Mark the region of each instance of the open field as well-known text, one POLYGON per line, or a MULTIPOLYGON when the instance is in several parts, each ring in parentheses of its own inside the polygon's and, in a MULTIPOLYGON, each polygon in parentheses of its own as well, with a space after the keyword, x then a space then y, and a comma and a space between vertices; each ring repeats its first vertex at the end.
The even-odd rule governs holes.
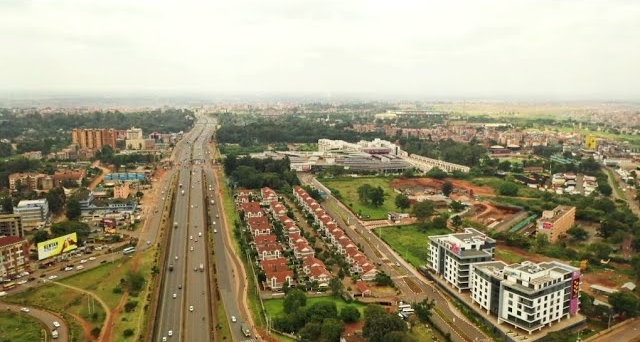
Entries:
POLYGON ((355 213, 361 213, 364 220, 372 220, 387 219, 387 212, 399 210, 395 206, 394 202, 396 194, 390 184, 392 180, 388 178, 372 177, 354 177, 352 178, 319 179, 320 182, 329 188, 338 190, 342 197, 341 201, 355 213), (384 190, 385 200, 382 206, 375 208, 362 205, 358 199, 357 188, 365 184, 369 184, 373 187, 380 187, 384 190))
POLYGON ((40 341, 43 334, 44 328, 42 324, 37 320, 27 315, 14 312, 0 311, 0 341, 40 341))
POLYGON ((379 236, 404 259, 416 267, 423 265, 428 261, 428 236, 450 233, 450 231, 445 229, 441 230, 429 230, 423 231, 416 225, 409 225, 405 226, 399 226, 379 228, 373 230, 379 236))
MULTIPOLYGON (((335 302, 339 313, 343 307, 351 305, 356 306, 361 313, 361 320, 364 316, 364 310, 367 305, 358 302, 346 303, 343 299, 339 298, 337 299, 333 297, 327 296, 321 297, 308 297, 307 300, 306 307, 309 307, 316 303, 321 302, 327 301, 331 302, 335 302)), ((269 299, 264 301, 265 309, 270 317, 278 317, 284 313, 284 308, 283 306, 284 298, 279 298, 275 299, 269 299)))
MULTIPOLYGON (((512 182, 495 177, 485 177, 481 178, 476 178, 472 180, 472 183, 481 186, 486 186, 490 187, 494 189, 498 189, 502 184, 508 183, 512 183, 512 182)), ((537 198, 541 196, 542 192, 539 190, 520 185, 519 186, 518 193, 517 197, 524 197, 537 198)))
POLYGON ((419 323, 412 326, 409 332, 409 336, 414 337, 416 341, 434 341, 436 337, 440 340, 444 340, 444 337, 439 334, 430 326, 426 324, 419 323))
POLYGON ((88 325, 90 329, 97 327, 101 328, 105 319, 106 315, 101 305, 94 301, 90 300, 88 296, 75 290, 54 284, 46 284, 40 287, 30 288, 14 296, 6 298, 5 301, 17 304, 30 305, 47 309, 60 314, 66 321, 70 323, 70 329, 71 341, 92 341, 84 334, 83 325, 88 325), (93 301, 96 305, 91 305, 93 301))
POLYGON ((425 178, 396 178, 391 182, 390 186, 394 189, 420 188, 431 189, 437 191, 441 191, 444 183, 447 181, 453 183, 454 191, 452 195, 458 193, 464 193, 469 194, 469 190, 473 190, 474 195, 479 196, 495 196, 495 192, 493 188, 489 186, 483 186, 474 184, 468 181, 450 178, 441 179, 425 178))

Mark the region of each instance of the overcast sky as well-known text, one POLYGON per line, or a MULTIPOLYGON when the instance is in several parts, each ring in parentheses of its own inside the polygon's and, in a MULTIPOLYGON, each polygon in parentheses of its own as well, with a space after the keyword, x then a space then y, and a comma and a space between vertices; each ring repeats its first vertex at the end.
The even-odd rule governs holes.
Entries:
POLYGON ((335 1, 159 1, 46 1, 2 0, 0 6, 0 91, 161 92, 291 92, 400 94, 432 98, 526 98, 640 100, 640 1, 534 1, 335 1))

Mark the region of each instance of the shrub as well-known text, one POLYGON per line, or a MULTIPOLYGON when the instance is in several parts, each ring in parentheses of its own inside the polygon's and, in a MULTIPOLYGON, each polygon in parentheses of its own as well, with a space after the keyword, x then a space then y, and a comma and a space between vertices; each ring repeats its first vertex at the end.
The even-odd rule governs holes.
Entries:
POLYGON ((134 330, 129 328, 123 331, 123 335, 126 339, 126 337, 130 337, 134 335, 134 330))

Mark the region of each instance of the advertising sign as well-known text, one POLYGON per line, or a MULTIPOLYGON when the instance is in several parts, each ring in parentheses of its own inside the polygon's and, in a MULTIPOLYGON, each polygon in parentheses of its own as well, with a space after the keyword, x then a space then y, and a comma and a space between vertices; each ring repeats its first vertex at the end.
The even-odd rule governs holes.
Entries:
POLYGON ((543 222, 543 229, 552 229, 553 227, 553 223, 551 222, 543 222))
POLYGON ((72 233, 45 241, 37 244, 38 256, 38 260, 42 260, 50 257, 60 255, 60 254, 74 250, 77 248, 77 233, 72 233))

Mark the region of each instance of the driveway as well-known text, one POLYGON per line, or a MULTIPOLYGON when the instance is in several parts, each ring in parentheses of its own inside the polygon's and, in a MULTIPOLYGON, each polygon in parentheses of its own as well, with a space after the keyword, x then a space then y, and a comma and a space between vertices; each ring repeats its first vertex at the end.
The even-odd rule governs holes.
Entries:
POLYGON ((57 329, 59 334, 58 341, 65 342, 69 341, 69 336, 67 323, 60 317, 50 312, 40 309, 32 307, 10 304, 2 302, 2 310, 6 310, 16 312, 20 312, 20 308, 26 307, 29 309, 29 313, 21 313, 24 314, 29 315, 36 319, 41 321, 45 326, 49 327, 48 332, 48 337, 51 338, 51 331, 53 328, 53 322, 55 321, 59 322, 61 326, 57 329))

